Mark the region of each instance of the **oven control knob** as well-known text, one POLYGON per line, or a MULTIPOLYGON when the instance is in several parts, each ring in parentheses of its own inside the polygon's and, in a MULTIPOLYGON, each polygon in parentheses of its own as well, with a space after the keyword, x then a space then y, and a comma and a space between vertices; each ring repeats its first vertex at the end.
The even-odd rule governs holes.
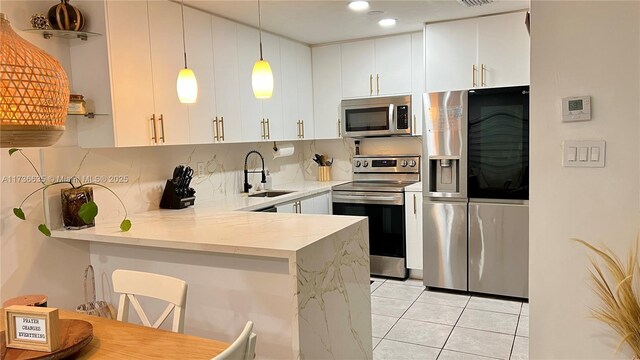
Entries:
POLYGON ((356 160, 355 162, 354 160, 354 165, 355 167, 359 167, 361 166, 361 162, 360 160, 356 160))
POLYGON ((402 159, 401 164, 402 167, 406 167, 408 164, 409 163, 405 160, 403 160, 402 159))
POLYGON ((363 163, 363 167, 368 167, 369 164, 367 160, 364 160, 363 163))
POLYGON ((416 162, 415 160, 410 160, 409 162, 409 166, 411 167, 415 167, 417 163, 416 162))

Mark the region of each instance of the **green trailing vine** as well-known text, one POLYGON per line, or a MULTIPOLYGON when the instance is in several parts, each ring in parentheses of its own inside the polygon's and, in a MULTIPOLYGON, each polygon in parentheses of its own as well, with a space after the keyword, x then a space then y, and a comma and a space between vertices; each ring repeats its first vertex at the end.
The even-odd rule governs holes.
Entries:
MULTIPOLYGON (((128 217, 128 213, 126 207, 121 199, 115 192, 105 185, 93 182, 84 184, 75 176, 67 181, 62 181, 47 183, 38 171, 33 163, 22 151, 22 149, 15 148, 11 148, 8 152, 10 156, 17 152, 21 154, 29 163, 37 175, 42 186, 30 193, 20 204, 18 208, 13 208, 13 212, 15 216, 22 220, 27 220, 22 207, 25 202, 32 196, 40 191, 44 191, 53 186, 63 184, 69 184, 72 188, 76 189, 89 186, 96 186, 104 188, 113 194, 118 200, 124 209, 125 213, 124 217, 120 224, 121 231, 125 232, 130 230, 132 224, 128 217), (78 186, 74 184, 74 180, 78 182, 78 186)), ((77 214, 85 224, 89 224, 93 222, 99 211, 97 204, 93 201, 82 204, 77 214)), ((46 236, 51 236, 51 230, 44 223, 37 226, 38 230, 46 236)))

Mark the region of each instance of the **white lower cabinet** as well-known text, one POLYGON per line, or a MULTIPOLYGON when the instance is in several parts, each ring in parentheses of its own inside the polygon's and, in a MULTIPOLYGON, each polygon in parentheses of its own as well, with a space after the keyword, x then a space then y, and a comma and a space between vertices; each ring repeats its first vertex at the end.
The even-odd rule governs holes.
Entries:
POLYGON ((276 207, 278 213, 287 213, 310 214, 331 214, 331 197, 329 192, 319 195, 278 205, 276 207))
POLYGON ((423 270, 423 245, 422 196, 422 192, 405 192, 405 209, 406 243, 407 268, 414 270, 423 270))

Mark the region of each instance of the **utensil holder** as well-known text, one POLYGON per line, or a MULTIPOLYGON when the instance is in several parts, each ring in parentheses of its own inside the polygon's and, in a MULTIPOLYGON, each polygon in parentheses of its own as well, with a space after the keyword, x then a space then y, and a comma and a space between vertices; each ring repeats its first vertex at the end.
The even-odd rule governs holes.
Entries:
POLYGON ((167 209, 182 209, 195 204, 195 196, 181 197, 176 192, 176 188, 172 180, 167 180, 167 181, 160 204, 160 208, 167 209))
POLYGON ((331 179, 330 166, 319 166, 318 169, 318 181, 330 181, 331 179))

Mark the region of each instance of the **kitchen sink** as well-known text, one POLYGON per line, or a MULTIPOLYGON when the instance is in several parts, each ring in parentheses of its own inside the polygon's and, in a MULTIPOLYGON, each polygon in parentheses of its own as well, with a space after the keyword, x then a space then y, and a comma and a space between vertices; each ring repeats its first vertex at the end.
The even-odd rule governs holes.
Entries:
POLYGON ((263 192, 257 193, 247 196, 250 197, 268 197, 266 198, 280 196, 292 193, 294 191, 265 191, 263 192))

